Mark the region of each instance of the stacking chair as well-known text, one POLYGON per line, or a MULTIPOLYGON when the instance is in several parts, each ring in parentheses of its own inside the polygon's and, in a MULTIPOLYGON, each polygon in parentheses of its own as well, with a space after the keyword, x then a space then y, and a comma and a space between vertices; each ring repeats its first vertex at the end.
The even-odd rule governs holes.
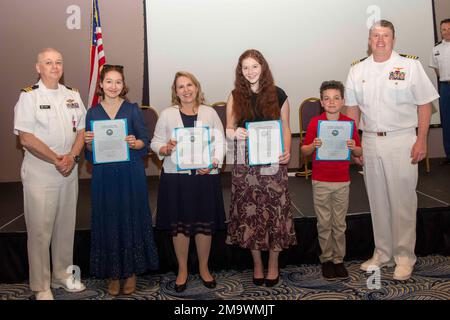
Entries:
MULTIPOLYGON (((159 118, 159 114, 155 107, 150 105, 148 106, 140 106, 143 115, 144 121, 148 129, 149 141, 151 141, 154 135, 156 124, 159 118)), ((152 161, 156 163, 158 170, 159 174, 161 174, 162 167, 162 163, 156 155, 149 147, 148 152, 148 157, 150 157, 152 161)), ((155 226, 156 220, 157 206, 154 211, 152 209, 152 225, 155 226)))
MULTIPOLYGON (((151 141, 153 137, 156 124, 159 118, 159 114, 157 110, 153 106, 149 105, 151 106, 141 106, 142 114, 143 112, 144 121, 147 127, 149 136, 149 140, 151 141)), ((151 156, 152 152, 149 148, 149 156, 150 154, 151 156)))
MULTIPOLYGON (((226 102, 222 101, 219 102, 213 103, 211 106, 217 113, 222 123, 224 131, 224 135, 226 131, 226 102)), ((225 167, 226 161, 224 158, 224 162, 221 168, 221 172, 223 172, 225 171, 225 167)))
POLYGON ((215 110, 219 116, 220 120, 221 120, 223 125, 224 131, 226 130, 226 102, 221 101, 212 104, 211 107, 215 109, 215 110))
POLYGON ((299 107, 299 126, 300 132, 299 155, 299 166, 300 168, 298 172, 295 173, 296 177, 304 177, 307 179, 312 174, 312 170, 308 168, 308 157, 302 156, 301 149, 308 125, 310 121, 313 117, 318 116, 323 112, 323 109, 320 102, 320 99, 316 98, 308 98, 301 103, 299 107))
POLYGON ((430 167, 430 163, 428 154, 427 152, 425 159, 425 161, 426 173, 430 173, 431 169, 430 167))

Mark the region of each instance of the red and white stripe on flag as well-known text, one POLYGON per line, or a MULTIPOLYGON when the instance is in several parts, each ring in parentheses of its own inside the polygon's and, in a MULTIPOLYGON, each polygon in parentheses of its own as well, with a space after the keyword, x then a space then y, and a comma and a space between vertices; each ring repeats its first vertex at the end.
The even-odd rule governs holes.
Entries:
POLYGON ((102 31, 101 32, 100 16, 98 8, 98 0, 93 0, 92 5, 92 11, 91 38, 90 63, 89 97, 88 100, 88 108, 97 104, 100 98, 96 94, 96 90, 97 86, 100 76, 100 72, 102 67, 105 63, 105 56, 103 48, 102 31))

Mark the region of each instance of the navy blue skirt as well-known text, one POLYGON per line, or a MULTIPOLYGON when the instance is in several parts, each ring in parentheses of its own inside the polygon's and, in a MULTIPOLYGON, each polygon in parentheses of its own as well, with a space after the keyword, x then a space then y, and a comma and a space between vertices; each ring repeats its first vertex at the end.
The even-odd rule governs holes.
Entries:
POLYGON ((128 162, 94 165, 91 183, 92 210, 91 225, 91 245, 90 264, 91 274, 96 277, 117 279, 126 278, 134 274, 138 274, 158 268, 158 257, 157 250, 153 235, 151 216, 148 200, 147 177, 146 177, 142 160, 132 160, 128 162))
POLYGON ((199 234, 211 235, 217 230, 225 229, 225 214, 221 183, 219 174, 211 175, 200 175, 174 174, 165 173, 162 171, 160 178, 157 207, 156 226, 159 230, 164 230, 175 236, 179 233, 189 236, 199 234))

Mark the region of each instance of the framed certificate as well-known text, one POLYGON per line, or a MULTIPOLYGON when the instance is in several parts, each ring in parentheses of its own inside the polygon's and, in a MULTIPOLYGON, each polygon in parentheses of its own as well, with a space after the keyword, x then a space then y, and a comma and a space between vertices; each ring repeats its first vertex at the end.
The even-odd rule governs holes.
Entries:
POLYGON ((284 147, 282 133, 282 126, 280 120, 274 120, 270 121, 250 122, 246 122, 246 128, 248 131, 248 144, 249 166, 274 164, 279 162, 279 157, 284 151, 284 147))
POLYGON ((129 148, 125 139, 128 134, 127 123, 127 119, 118 119, 116 120, 103 120, 91 121, 91 128, 94 134, 94 139, 92 143, 93 159, 94 164, 130 161, 129 152, 129 148))
POLYGON ((208 168, 212 168, 211 149, 210 143, 211 144, 209 127, 200 127, 174 128, 174 137, 177 142, 175 150, 176 150, 176 159, 177 171, 191 170, 208 168))
POLYGON ((316 149, 316 160, 324 160, 335 161, 350 160, 350 154, 351 152, 347 146, 347 141, 351 139, 353 135, 353 121, 329 121, 319 120, 318 125, 318 131, 317 135, 322 141, 322 146, 316 149))

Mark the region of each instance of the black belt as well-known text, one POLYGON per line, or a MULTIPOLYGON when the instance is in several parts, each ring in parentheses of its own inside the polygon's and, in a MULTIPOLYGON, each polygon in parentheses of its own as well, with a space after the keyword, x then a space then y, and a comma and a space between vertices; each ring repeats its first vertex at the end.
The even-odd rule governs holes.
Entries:
POLYGON ((445 84, 446 84, 450 85, 450 81, 440 81, 440 83, 445 84))

